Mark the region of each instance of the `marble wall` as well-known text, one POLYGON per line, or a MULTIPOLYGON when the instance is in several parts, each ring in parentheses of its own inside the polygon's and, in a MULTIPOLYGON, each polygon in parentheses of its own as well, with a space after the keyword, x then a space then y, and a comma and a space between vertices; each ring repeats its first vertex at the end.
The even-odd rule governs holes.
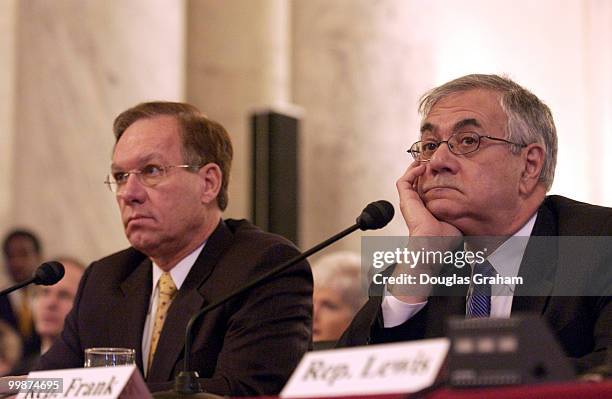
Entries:
MULTIPOLYGON (((350 225, 366 204, 377 199, 386 199, 398 205, 395 182, 411 161, 407 149, 417 136, 418 120, 416 110, 416 99, 433 81, 432 54, 427 37, 427 24, 432 16, 415 1, 388 1, 344 0, 336 1, 313 0, 292 2, 293 31, 293 101, 305 109, 302 136, 302 241, 307 247, 350 225)), ((337 244, 334 248, 359 250, 361 234, 354 234, 337 244)), ((390 231, 406 235, 405 227, 397 217, 390 231)))
POLYGON ((591 190, 590 200, 612 207, 612 185, 610 181, 609 174, 612 169, 612 2, 607 0, 593 0, 586 3, 584 9, 583 20, 585 27, 584 43, 585 85, 585 107, 587 115, 583 129, 585 134, 576 133, 569 137, 579 141, 582 136, 586 138, 588 161, 590 179, 586 179, 590 184, 591 190))
POLYGON ((52 1, 19 1, 16 14, 17 40, 14 124, 13 178, 11 194, 12 224, 30 227, 39 232, 45 243, 47 257, 66 252, 88 261, 127 246, 113 194, 103 184, 110 162, 113 143, 112 121, 119 112, 139 102, 154 99, 182 99, 184 75, 184 2, 163 0, 97 1, 64 0, 52 1))
POLYGON ((251 147, 249 114, 256 108, 274 106, 285 107, 290 97, 290 33, 289 3, 285 0, 258 0, 254 1, 232 0, 192 0, 188 2, 187 25, 187 39, 186 100, 197 106, 209 116, 223 124, 230 134, 234 147, 234 153, 229 190, 229 205, 225 213, 227 217, 249 217, 251 213, 251 147))
POLYGON ((13 118, 15 107, 15 67, 16 45, 15 40, 17 0, 0 1, 0 128, 0 226, 5 226, 11 222, 12 201, 11 188, 13 165, 14 122, 13 118))

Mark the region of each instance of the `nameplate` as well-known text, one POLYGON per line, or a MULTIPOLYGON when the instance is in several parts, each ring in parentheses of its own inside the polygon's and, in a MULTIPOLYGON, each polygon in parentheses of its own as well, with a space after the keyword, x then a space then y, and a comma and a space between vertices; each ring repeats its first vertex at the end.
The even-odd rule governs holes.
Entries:
POLYGON ((28 373, 28 380, 53 382, 60 381, 49 388, 49 384, 28 384, 28 390, 20 390, 17 399, 27 399, 66 398, 70 399, 85 398, 108 399, 135 399, 140 398, 153 399, 141 375, 136 366, 101 367, 41 371, 28 373))
POLYGON ((345 396, 416 392, 433 384, 445 360, 450 344, 448 338, 440 338, 412 342, 365 346, 361 347, 309 352, 303 358, 280 394, 284 398, 298 398, 324 396, 345 396))

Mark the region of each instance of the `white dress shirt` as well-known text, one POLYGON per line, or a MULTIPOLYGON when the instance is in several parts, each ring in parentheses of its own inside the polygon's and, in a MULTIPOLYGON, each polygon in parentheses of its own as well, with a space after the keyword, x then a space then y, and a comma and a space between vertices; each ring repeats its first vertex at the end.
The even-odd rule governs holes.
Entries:
MULTIPOLYGON (((152 279, 152 292, 143 331, 142 342, 142 358, 144 370, 148 370, 148 360, 154 320, 156 315, 158 298, 158 282, 163 272, 155 263, 152 263, 153 278, 152 279)), ((205 242, 180 261, 169 272, 178 291, 181 287, 191 269, 207 242, 205 242)))
MULTIPOLYGON (((524 239, 515 240, 509 239, 494 251, 487 259, 496 271, 498 275, 506 277, 516 277, 518 273, 528 240, 524 239)), ((428 303, 425 301, 420 303, 412 304, 406 303, 394 297, 385 287, 384 297, 382 303, 382 308, 384 324, 385 329, 399 326, 408 320, 421 310, 428 303)), ((490 317, 501 318, 509 318, 512 306, 514 289, 514 285, 505 285, 503 286, 494 286, 491 298, 491 310, 490 317)), ((535 223, 537 212, 529 220, 526 224, 513 235, 513 237, 530 237, 535 223)), ((471 293, 471 286, 467 296, 471 293)))

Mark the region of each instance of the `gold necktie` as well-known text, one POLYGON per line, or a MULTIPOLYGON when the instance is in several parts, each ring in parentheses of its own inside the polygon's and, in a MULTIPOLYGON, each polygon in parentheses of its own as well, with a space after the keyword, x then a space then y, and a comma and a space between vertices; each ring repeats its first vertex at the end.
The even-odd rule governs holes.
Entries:
POLYGON ((154 325, 152 333, 148 361, 148 370, 150 370, 160 336, 168 310, 175 296, 176 296, 177 288, 174 283, 171 276, 168 272, 164 272, 161 276, 158 282, 158 299, 157 308, 154 325))
POLYGON ((32 318, 31 309, 29 305, 29 300, 28 289, 22 291, 23 294, 17 317, 18 319, 18 329, 22 336, 22 337, 27 338, 32 334, 33 324, 32 318))

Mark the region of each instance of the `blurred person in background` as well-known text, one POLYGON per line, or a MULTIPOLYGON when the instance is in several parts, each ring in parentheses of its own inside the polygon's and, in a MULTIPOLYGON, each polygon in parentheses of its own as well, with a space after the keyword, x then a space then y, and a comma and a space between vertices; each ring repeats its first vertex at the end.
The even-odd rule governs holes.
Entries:
POLYGON ((13 327, 8 324, 7 322, 0 320, 0 376, 8 375, 20 358, 22 349, 21 339, 13 327))
POLYGON ((324 256, 317 261, 312 267, 314 283, 313 300, 313 341, 318 342, 317 349, 332 345, 319 344, 321 342, 330 342, 335 343, 346 329, 356 313, 366 301, 367 297, 365 291, 361 286, 360 276, 361 258, 357 253, 343 251, 324 256))
MULTIPOLYGON (((9 232, 3 240, 3 251, 6 270, 9 280, 8 286, 20 283, 30 278, 42 260, 42 248, 41 241, 35 233, 29 230, 19 228, 9 232)), ((30 300, 31 287, 15 291, 8 296, 0 297, 0 318, 16 329, 23 341, 23 353, 26 357, 38 352, 40 345, 40 339, 34 330, 30 300)))
POLYGON ((64 322, 67 315, 72 308, 80 280, 84 272, 85 268, 84 264, 74 258, 68 257, 61 257, 55 260, 62 263, 65 269, 65 275, 57 284, 49 286, 34 286, 32 290, 32 297, 31 304, 35 331, 40 337, 40 346, 39 351, 23 358, 22 361, 13 372, 13 374, 23 374, 29 372, 32 367, 37 361, 41 354, 45 353, 59 336, 64 326, 64 322))

